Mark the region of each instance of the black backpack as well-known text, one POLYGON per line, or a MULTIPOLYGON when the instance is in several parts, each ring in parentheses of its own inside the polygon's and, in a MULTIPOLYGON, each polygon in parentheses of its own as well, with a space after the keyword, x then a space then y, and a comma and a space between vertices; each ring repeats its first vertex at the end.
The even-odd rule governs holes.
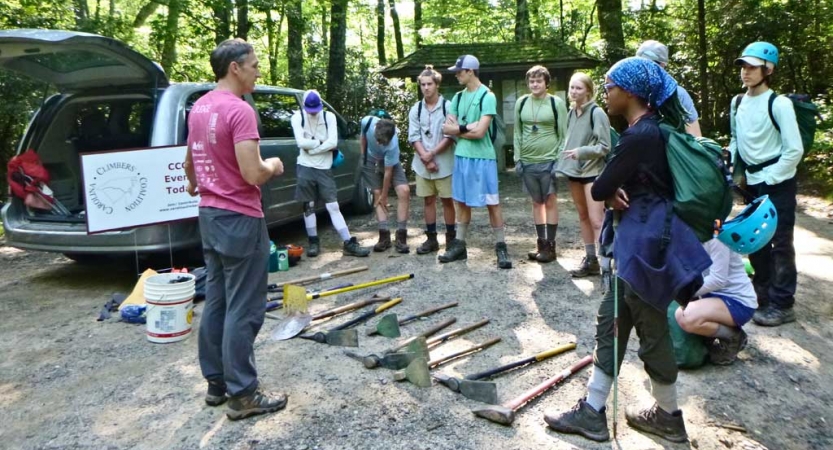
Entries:
MULTIPOLYGON (((550 101, 553 114, 554 118, 554 126, 556 135, 558 138, 558 115, 556 107, 555 97, 548 94, 550 101)), ((520 105, 518 111, 519 111, 518 116, 519 125, 522 127, 523 125, 520 112, 521 113, 525 104, 530 96, 529 94, 522 97, 520 105)))
MULTIPOLYGON (((423 107, 424 100, 420 100, 418 104, 418 123, 421 119, 421 114, 423 107)), ((443 117, 447 116, 446 110, 446 106, 445 104, 446 102, 444 98, 440 97, 440 99, 442 106, 443 117)), ((481 100, 481 107, 482 105, 482 98, 481 100)))
MULTIPOLYGON (((494 144, 497 138, 498 134, 498 126, 497 122, 496 118, 491 121, 490 126, 488 130, 492 144, 494 144)), ((482 108, 484 99, 491 91, 483 86, 487 90, 481 97, 478 103, 478 106, 481 112, 482 117, 482 108)), ((456 104, 459 108, 459 102, 463 91, 458 91, 454 96, 452 100, 452 104, 456 104)))

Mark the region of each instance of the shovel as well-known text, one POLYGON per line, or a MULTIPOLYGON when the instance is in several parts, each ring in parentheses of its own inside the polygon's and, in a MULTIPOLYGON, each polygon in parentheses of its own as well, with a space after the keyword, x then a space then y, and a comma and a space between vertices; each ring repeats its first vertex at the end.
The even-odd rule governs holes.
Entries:
POLYGON ((297 313, 306 313, 308 301, 315 299, 351 291, 380 285, 393 282, 402 281, 413 278, 415 274, 407 274, 369 282, 362 283, 344 288, 315 293, 307 293, 303 287, 287 284, 283 285, 284 294, 283 305, 284 310, 290 314, 297 313))
MULTIPOLYGON (((296 336, 314 320, 318 320, 334 316, 342 313, 351 311, 362 308, 371 304, 389 302, 389 297, 383 298, 372 298, 368 300, 360 301, 325 311, 315 315, 303 314, 291 315, 281 320, 272 332, 271 336, 273 340, 279 341, 289 339, 296 336)), ((269 317, 276 317, 270 314, 269 317)))
POLYGON ((368 266, 360 266, 355 268, 347 269, 330 273, 325 273, 318 275, 296 279, 276 284, 270 284, 267 286, 268 292, 281 292, 284 285, 290 284, 295 285, 303 285, 332 278, 349 275, 363 271, 368 270, 368 266))
POLYGON ((576 344, 572 343, 557 347, 530 357, 526 358, 488 370, 470 375, 462 379, 441 374, 434 375, 435 379, 455 392, 460 392, 467 398, 489 404, 497 404, 497 389, 495 383, 490 382, 478 381, 528 364, 533 364, 544 360, 565 352, 576 348, 576 344))
POLYGON ((371 336, 379 334, 386 337, 393 338, 401 336, 400 326, 404 325, 448 308, 456 307, 459 304, 456 302, 452 302, 447 304, 431 308, 416 314, 408 316, 402 319, 397 320, 397 316, 393 314, 386 315, 378 322, 376 328, 368 331, 366 335, 371 336))
POLYGON ((468 348, 451 354, 435 360, 427 361, 422 357, 420 357, 411 362, 406 369, 395 372, 393 378, 397 381, 407 380, 420 387, 430 387, 431 383, 430 370, 440 365, 452 360, 476 351, 484 349, 501 341, 501 338, 492 338, 492 339, 468 348))
POLYGON ((506 425, 511 425, 514 420, 516 411, 529 401, 545 392, 565 379, 592 363, 593 359, 590 354, 580 360, 569 368, 549 379, 534 387, 517 397, 500 405, 492 405, 472 411, 475 415, 499 424, 506 425))
MULTIPOLYGON (((395 370, 403 369, 412 361, 410 360, 400 367, 388 367, 391 366, 396 366, 400 363, 393 361, 398 361, 399 356, 394 356, 391 358, 385 359, 389 355, 401 355, 396 351, 402 348, 422 337, 424 342, 425 338, 434 334, 456 322, 456 318, 449 318, 426 330, 418 335, 408 339, 401 345, 397 345, 395 348, 384 351, 381 357, 375 354, 371 354, 366 356, 362 356, 350 351, 345 351, 346 355, 361 362, 368 369, 373 369, 381 366, 395 370)), ((424 349, 427 353, 427 344, 424 349)))
POLYGON ((337 326, 330 330, 317 332, 313 334, 299 335, 303 339, 313 340, 320 343, 325 343, 330 345, 354 347, 358 347, 358 330, 349 328, 369 319, 374 316, 400 303, 403 298, 395 298, 387 302, 368 312, 364 313, 357 317, 343 324, 337 326))

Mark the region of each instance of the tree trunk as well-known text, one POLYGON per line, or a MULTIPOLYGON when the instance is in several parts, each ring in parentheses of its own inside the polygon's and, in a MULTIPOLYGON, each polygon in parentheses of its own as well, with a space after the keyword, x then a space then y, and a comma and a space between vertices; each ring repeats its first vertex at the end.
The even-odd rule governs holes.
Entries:
POLYGON ((321 16, 321 24, 322 42, 329 43, 328 32, 329 27, 328 20, 328 12, 325 4, 322 3, 320 12, 321 16))
POLYGON ((154 1, 150 1, 142 6, 138 12, 134 20, 133 24, 133 28, 137 28, 141 27, 145 24, 147 20, 157 9, 160 5, 154 1))
POLYGON ((269 69, 270 67, 269 79, 271 85, 278 85, 278 57, 280 45, 280 38, 284 15, 283 7, 279 13, 279 20, 277 25, 272 17, 272 11, 268 9, 264 11, 266 20, 269 69))
POLYGON ((377 51, 379 63, 380 66, 386 66, 385 45, 385 28, 384 5, 384 0, 377 0, 376 17, 377 15, 377 51))
POLYGON ((530 19, 527 0, 516 0, 515 40, 517 42, 521 42, 529 40, 530 36, 530 19))
POLYGON ((231 0, 211 0, 211 6, 215 20, 215 44, 219 44, 231 36, 231 17, 232 7, 231 0))
POLYGON ((248 32, 250 27, 250 23, 248 17, 248 0, 237 0, 237 26, 236 37, 242 38, 243 40, 247 40, 248 36, 248 32))
POLYGON ((698 0, 698 12, 697 16, 698 22, 699 65, 700 91, 700 123, 712 127, 714 125, 711 121, 711 116, 708 68, 708 51, 706 31, 706 21, 705 0, 698 0))
POLYGON ((588 22, 584 30, 581 41, 580 46, 580 50, 585 53, 586 50, 586 45, 589 34, 593 27, 594 19, 596 11, 596 5, 594 4, 588 17, 588 22))
POLYGON ((625 46, 622 23, 622 4, 621 0, 596 0, 600 34, 604 42, 604 57, 609 66, 626 57, 627 53, 625 46))
POLYGON ((289 0, 287 4, 288 8, 286 12, 288 28, 287 55, 290 88, 304 89, 303 52, 303 44, 302 39, 304 31, 304 25, 301 0, 289 0))
POLYGON ((343 110, 345 96, 344 93, 344 82, 346 70, 346 41, 348 0, 332 0, 330 16, 330 34, 329 57, 327 73, 327 98, 330 103, 339 110, 343 110))
POLYGON ((559 0, 559 13, 560 17, 559 20, 559 24, 561 39, 562 42, 566 42, 565 30, 564 17, 564 9, 563 0, 559 0))
POLYGON ((395 0, 389 0, 390 14, 393 22, 394 30, 395 43, 396 45, 397 59, 400 60, 404 58, 404 51, 401 34, 399 18, 396 8, 395 0))
POLYGON ((163 46, 161 61, 161 65, 169 75, 173 72, 173 68, 176 61, 176 46, 179 28, 178 23, 178 19, 182 8, 181 0, 168 0, 168 11, 165 28, 165 38, 163 46))
POLYGON ((414 38, 415 46, 417 49, 421 47, 422 40, 421 39, 421 31, 423 26, 422 17, 422 0, 414 0, 414 24, 415 34, 414 38))
POLYGON ((74 0, 74 4, 75 22, 76 28, 82 29, 85 23, 89 17, 89 9, 86 0, 74 0))

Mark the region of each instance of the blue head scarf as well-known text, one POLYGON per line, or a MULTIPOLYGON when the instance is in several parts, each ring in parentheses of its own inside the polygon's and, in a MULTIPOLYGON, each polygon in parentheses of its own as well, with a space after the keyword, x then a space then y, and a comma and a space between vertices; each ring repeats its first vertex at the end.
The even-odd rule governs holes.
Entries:
POLYGON ((629 57, 618 62, 608 71, 607 75, 616 85, 632 94, 645 100, 651 108, 657 109, 677 91, 677 83, 663 68, 654 62, 640 57, 629 57))

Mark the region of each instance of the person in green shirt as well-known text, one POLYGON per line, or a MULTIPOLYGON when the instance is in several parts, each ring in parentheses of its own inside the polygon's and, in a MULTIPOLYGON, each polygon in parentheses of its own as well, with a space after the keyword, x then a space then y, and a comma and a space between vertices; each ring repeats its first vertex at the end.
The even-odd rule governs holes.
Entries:
POLYGON ((553 261, 556 257, 555 239, 558 225, 557 190, 555 167, 566 133, 567 111, 565 101, 547 92, 551 78, 549 71, 544 66, 536 65, 527 71, 526 76, 527 85, 531 93, 517 99, 515 106, 514 145, 514 156, 516 172, 521 177, 523 189, 533 199, 532 213, 537 235, 537 249, 528 253, 529 259, 545 263, 553 261))

